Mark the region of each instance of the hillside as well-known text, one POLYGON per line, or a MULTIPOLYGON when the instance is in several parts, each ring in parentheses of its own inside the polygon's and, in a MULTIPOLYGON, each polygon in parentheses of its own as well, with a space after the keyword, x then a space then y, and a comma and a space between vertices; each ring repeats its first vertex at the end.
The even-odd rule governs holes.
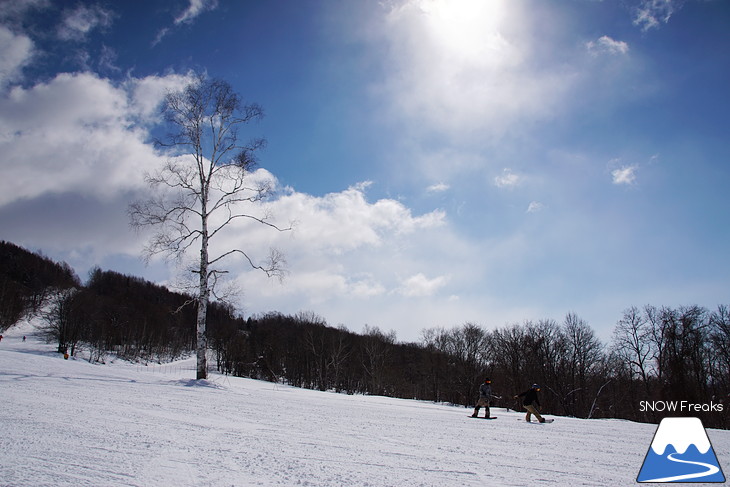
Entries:
MULTIPOLYGON (((0 485, 6 486, 158 486, 283 485, 342 486, 416 486, 633 485, 657 426, 618 420, 585 420, 560 417, 551 425, 526 424, 521 413, 494 410, 497 421, 471 420, 465 408, 375 396, 348 395, 300 389, 247 379, 214 375, 206 382, 193 381, 194 362, 182 361, 156 368, 126 363, 91 364, 79 358, 66 361, 34 336, 32 326, 26 323, 7 330, 0 345, 0 384, 3 406, 3 433, 0 437, 0 485)), ((707 430, 721 465, 730 463, 730 431, 707 430)))

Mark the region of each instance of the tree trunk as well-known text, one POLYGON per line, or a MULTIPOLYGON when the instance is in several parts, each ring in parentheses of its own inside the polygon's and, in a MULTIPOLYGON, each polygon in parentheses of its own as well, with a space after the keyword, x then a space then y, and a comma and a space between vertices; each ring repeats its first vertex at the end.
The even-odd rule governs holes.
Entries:
POLYGON ((207 378, 207 346, 206 323, 206 314, 208 301, 207 296, 207 291, 203 291, 203 277, 201 277, 201 294, 198 301, 197 326, 197 373, 196 377, 198 380, 207 378))
POLYGON ((207 312, 207 308, 209 296, 208 279, 208 243, 207 220, 205 212, 206 208, 205 202, 203 202, 202 233, 201 244, 200 269, 199 267, 200 276, 196 330, 197 336, 197 380, 207 379, 207 335, 206 330, 207 312))

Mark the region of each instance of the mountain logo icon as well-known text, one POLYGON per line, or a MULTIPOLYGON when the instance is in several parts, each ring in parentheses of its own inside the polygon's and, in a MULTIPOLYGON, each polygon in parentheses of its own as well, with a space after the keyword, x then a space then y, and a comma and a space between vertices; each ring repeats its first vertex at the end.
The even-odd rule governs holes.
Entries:
POLYGON ((686 482, 721 483, 725 482, 725 478, 701 420, 694 417, 669 417, 662 420, 656 431, 637 478, 637 482, 641 483, 658 482, 686 482))

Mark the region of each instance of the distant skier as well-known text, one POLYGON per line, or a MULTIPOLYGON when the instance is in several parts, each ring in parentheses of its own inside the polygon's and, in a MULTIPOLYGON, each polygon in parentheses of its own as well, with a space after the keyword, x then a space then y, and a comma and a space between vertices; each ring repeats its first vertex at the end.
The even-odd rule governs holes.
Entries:
POLYGON ((490 418, 490 402, 492 397, 499 398, 499 396, 495 396, 492 392, 491 385, 491 381, 489 378, 485 378, 484 383, 482 383, 479 389, 479 397, 472 417, 478 417, 479 410, 483 406, 485 409, 485 418, 490 418))
POLYGON ((514 398, 523 397, 523 405, 527 412, 526 415, 526 421, 531 422, 531 415, 534 414, 540 423, 544 423, 545 419, 540 415, 534 405, 540 406, 540 404, 537 393, 541 390, 537 384, 533 384, 530 389, 514 396, 514 398))

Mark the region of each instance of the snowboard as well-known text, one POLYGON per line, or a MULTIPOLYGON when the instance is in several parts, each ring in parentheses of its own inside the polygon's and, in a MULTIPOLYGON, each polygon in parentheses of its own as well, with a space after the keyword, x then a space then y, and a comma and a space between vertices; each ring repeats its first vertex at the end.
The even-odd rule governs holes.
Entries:
MULTIPOLYGON (((545 423, 551 423, 555 420, 553 419, 548 419, 546 418, 544 422, 545 423)), ((537 421, 531 421, 528 423, 535 424, 542 424, 541 422, 537 421)), ((517 421, 527 422, 523 419, 521 419, 517 421)))
POLYGON ((490 420, 497 419, 497 417, 496 416, 490 417, 484 417, 480 416, 476 417, 469 415, 468 417, 475 419, 485 419, 490 420))

